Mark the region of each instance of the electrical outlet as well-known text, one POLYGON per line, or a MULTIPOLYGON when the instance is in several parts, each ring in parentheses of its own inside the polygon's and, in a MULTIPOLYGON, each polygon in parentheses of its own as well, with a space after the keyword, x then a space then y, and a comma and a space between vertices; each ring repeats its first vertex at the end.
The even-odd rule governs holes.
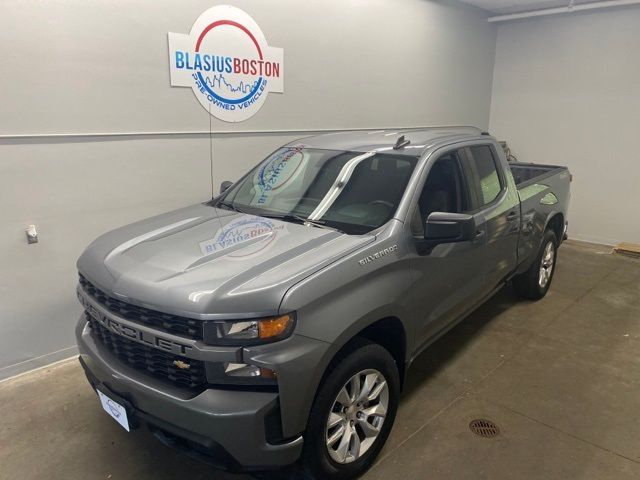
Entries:
POLYGON ((30 225, 25 229, 27 238, 28 244, 31 244, 38 243, 38 236, 37 232, 36 227, 35 225, 30 225))

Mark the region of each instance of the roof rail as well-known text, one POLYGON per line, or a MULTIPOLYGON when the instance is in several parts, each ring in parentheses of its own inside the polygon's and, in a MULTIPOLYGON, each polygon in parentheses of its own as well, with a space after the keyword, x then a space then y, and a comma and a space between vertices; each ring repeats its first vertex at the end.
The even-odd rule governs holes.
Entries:
POLYGON ((434 126, 414 127, 403 129, 398 129, 399 131, 404 132, 431 129, 443 129, 458 128, 463 129, 461 128, 472 130, 475 132, 482 133, 482 129, 478 127, 471 125, 432 125, 434 126))

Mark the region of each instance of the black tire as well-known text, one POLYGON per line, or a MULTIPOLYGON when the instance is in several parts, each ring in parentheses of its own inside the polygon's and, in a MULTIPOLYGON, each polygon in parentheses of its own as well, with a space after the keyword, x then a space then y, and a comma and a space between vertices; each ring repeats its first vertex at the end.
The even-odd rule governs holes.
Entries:
POLYGON ((319 388, 310 413, 301 460, 301 467, 307 479, 336 479, 344 480, 356 478, 365 472, 372 465, 387 439, 394 422, 398 404, 400 385, 398 369, 393 358, 387 350, 381 346, 364 340, 357 339, 352 348, 335 362, 328 372, 319 388), (361 457, 350 463, 340 464, 332 459, 326 446, 327 420, 338 394, 349 380, 357 374, 367 369, 374 369, 383 375, 387 383, 389 396, 386 416, 375 441, 361 457))
POLYGON ((513 285, 516 292, 521 296, 527 299, 538 300, 545 296, 552 282, 557 262, 557 253, 558 241, 555 233, 551 230, 546 230, 538 253, 535 260, 528 270, 517 276, 513 280, 513 285), (544 285, 540 285, 540 273, 544 260, 546 248, 551 248, 553 253, 553 261, 550 268, 548 279, 544 285), (548 247, 550 243, 552 247, 548 247))

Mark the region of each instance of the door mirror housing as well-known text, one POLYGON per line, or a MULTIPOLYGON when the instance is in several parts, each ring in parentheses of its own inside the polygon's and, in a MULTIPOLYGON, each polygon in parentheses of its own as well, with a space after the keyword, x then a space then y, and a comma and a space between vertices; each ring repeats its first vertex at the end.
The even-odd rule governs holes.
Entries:
POLYGON ((220 194, 222 194, 227 190, 233 185, 233 182, 229 181, 223 181, 220 186, 220 194))
POLYGON ((425 224, 425 231, 424 238, 430 242, 441 243, 446 243, 468 241, 473 239, 475 231, 475 222, 473 216, 467 214, 443 212, 434 212, 429 215, 425 224))

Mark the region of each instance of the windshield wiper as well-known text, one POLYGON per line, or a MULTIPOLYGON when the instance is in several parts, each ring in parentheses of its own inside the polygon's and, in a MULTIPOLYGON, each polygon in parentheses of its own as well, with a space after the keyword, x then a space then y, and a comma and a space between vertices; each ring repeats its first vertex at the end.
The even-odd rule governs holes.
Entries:
POLYGON ((235 211, 239 213, 247 213, 245 212, 234 205, 230 203, 221 201, 220 201, 216 203, 216 206, 222 206, 227 208, 228 209, 235 211))
MULTIPOLYGON (((345 233, 337 228, 327 225, 325 220, 311 220, 295 214, 270 214, 264 213, 262 214, 254 214, 262 217, 302 224, 308 224, 315 227, 328 229, 345 233)), ((237 207, 233 204, 228 202, 218 201, 215 206, 221 206, 239 213, 248 214, 248 213, 237 207)))
POLYGON ((338 229, 327 225, 326 221, 320 220, 311 220, 295 214, 261 214, 259 215, 268 218, 276 219, 295 223, 304 224, 308 224, 320 228, 324 228, 342 232, 338 229))

